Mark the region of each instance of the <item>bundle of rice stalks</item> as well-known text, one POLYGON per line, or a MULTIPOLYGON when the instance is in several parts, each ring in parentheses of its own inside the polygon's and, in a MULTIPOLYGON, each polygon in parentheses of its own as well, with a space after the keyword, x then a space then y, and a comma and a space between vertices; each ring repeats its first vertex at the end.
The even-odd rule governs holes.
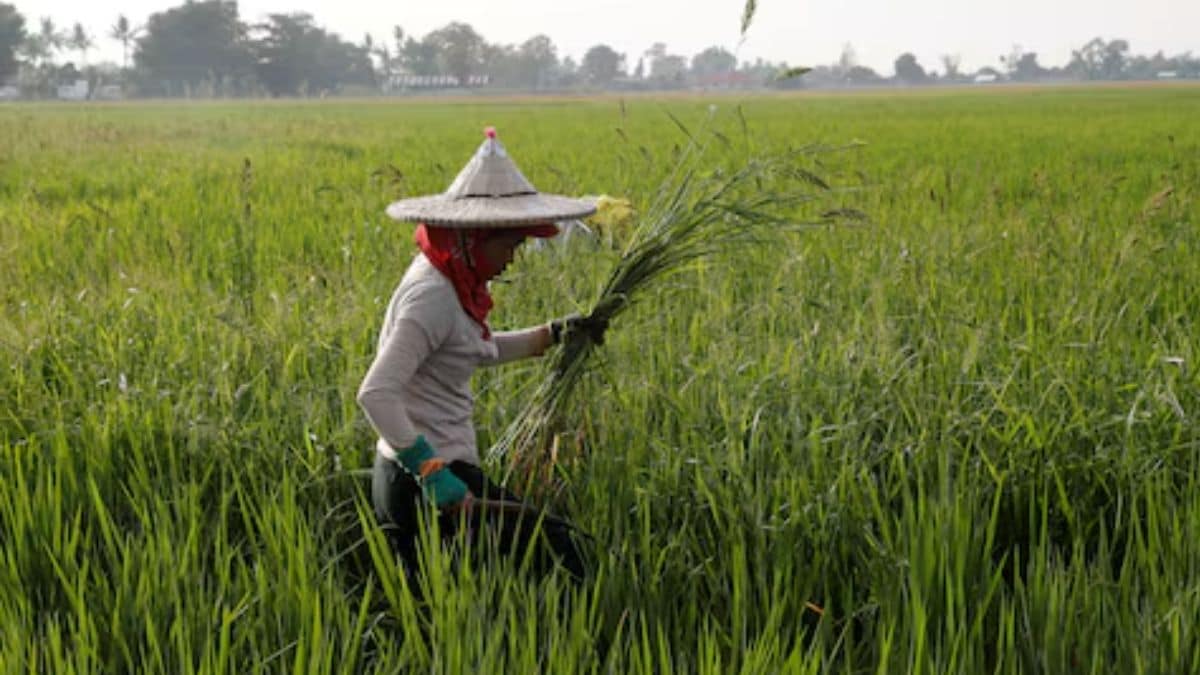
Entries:
MULTIPOLYGON (((810 169, 818 156, 853 146, 812 145, 751 158, 732 168, 708 163, 710 141, 701 143, 680 124, 689 140, 672 171, 657 190, 649 207, 640 213, 632 235, 594 302, 586 320, 608 326, 652 287, 699 260, 736 247, 765 242, 788 230, 847 222, 864 222, 863 214, 849 208, 819 211, 812 206, 832 191, 829 184, 810 169)), ((587 331, 568 332, 551 360, 549 371, 524 409, 489 452, 492 457, 508 456, 513 466, 529 471, 556 453, 553 439, 571 395, 588 371, 590 359, 598 346, 587 331)), ((725 136, 712 132, 712 138, 728 145, 725 136)))

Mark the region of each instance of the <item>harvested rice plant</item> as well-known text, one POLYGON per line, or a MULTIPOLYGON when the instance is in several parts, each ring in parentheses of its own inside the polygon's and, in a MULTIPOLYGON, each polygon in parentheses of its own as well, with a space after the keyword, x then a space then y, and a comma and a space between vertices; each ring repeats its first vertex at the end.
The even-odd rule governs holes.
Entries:
POLYGON ((748 98, 0 106, 0 662, 8 672, 1016 673, 1195 672, 1200 658, 1200 89, 1110 87, 748 98), (490 469, 539 486, 530 497, 587 531, 591 572, 585 581, 527 575, 518 561, 427 542, 417 583, 401 573, 371 514, 368 472, 375 435, 355 402, 389 295, 415 252, 411 228, 385 217, 390 200, 443 190, 493 124, 521 169, 544 192, 608 197, 594 236, 524 250, 494 290, 494 327, 521 327, 601 305, 613 312, 604 345, 481 372, 474 383, 481 448, 494 447, 490 469), (680 228, 719 187, 753 164, 731 194, 691 239, 680 228), (640 275, 657 253, 670 256, 669 273, 640 275))

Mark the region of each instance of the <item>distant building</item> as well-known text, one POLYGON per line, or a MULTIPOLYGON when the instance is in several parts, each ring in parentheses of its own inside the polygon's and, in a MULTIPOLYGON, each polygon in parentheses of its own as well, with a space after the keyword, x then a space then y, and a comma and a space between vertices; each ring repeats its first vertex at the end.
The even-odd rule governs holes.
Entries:
POLYGON ((385 91, 392 91, 410 89, 439 89, 467 87, 480 87, 487 86, 490 82, 490 77, 486 75, 470 75, 465 86, 458 78, 451 75, 426 75, 396 74, 389 77, 386 82, 385 91))
POLYGON ((999 76, 994 73, 979 73, 974 76, 972 82, 975 84, 991 84, 999 81, 999 76))
POLYGON ((0 84, 0 101, 6 101, 15 100, 20 97, 20 90, 15 86, 7 84, 0 84))
POLYGON ((1171 70, 1167 70, 1165 71, 1160 71, 1156 73, 1156 78, 1160 80, 1177 79, 1178 75, 1177 71, 1171 70))
POLYGON ((88 99, 89 89, 89 82, 85 79, 77 79, 72 83, 57 86, 57 98, 64 100, 79 101, 88 99))

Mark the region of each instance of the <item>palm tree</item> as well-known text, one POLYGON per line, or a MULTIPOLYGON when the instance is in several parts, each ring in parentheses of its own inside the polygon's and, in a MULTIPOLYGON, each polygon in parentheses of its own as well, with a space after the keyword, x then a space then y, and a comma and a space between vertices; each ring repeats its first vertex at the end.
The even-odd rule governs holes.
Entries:
POLYGON ((81 53, 81 65, 86 65, 87 53, 95 44, 93 39, 86 31, 79 22, 74 24, 71 36, 67 41, 68 45, 73 49, 81 53))
POLYGON ((42 17, 40 24, 40 30, 39 39, 44 50, 45 58, 49 59, 58 51, 62 48, 64 41, 64 35, 58 31, 52 19, 48 17, 42 17))
POLYGON ((381 82, 383 87, 387 88, 392 72, 393 61, 391 51, 386 43, 382 43, 380 47, 375 50, 375 54, 379 56, 380 60, 380 69, 382 73, 381 82))
POLYGON ((116 22, 110 29, 108 36, 112 39, 121 43, 123 47, 123 57, 122 70, 128 70, 129 46, 136 38, 141 28, 132 26, 126 16, 122 14, 118 18, 116 22))
POLYGON ((18 53, 23 59, 36 69, 49 55, 49 50, 40 34, 34 33, 28 33, 18 47, 18 53))
POLYGON ((33 86, 39 95, 47 95, 50 89, 54 67, 52 60, 53 55, 61 43, 61 36, 57 32, 52 21, 45 17, 41 22, 41 30, 37 33, 28 33, 19 48, 19 52, 26 62, 32 66, 33 76, 33 86))

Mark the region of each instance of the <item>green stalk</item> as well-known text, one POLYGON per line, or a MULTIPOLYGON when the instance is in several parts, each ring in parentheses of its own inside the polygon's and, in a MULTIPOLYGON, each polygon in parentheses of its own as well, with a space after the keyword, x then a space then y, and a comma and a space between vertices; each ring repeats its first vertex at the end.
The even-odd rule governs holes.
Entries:
MULTIPOLYGON (((647 292, 695 262, 742 246, 767 242, 774 235, 801 227, 865 219, 861 212, 835 209, 806 222, 797 222, 797 207, 815 202, 819 192, 830 192, 829 184, 809 170, 796 168, 797 161, 834 149, 811 144, 799 150, 754 157, 732 172, 708 164, 708 148, 676 121, 689 140, 676 165, 656 191, 651 207, 646 211, 588 313, 588 317, 608 325, 647 292)), ((490 450, 490 457, 508 456, 517 463, 550 451, 552 434, 559 428, 572 394, 589 371, 590 360, 598 347, 585 332, 568 332, 561 348, 552 356, 549 371, 529 403, 490 450)))

